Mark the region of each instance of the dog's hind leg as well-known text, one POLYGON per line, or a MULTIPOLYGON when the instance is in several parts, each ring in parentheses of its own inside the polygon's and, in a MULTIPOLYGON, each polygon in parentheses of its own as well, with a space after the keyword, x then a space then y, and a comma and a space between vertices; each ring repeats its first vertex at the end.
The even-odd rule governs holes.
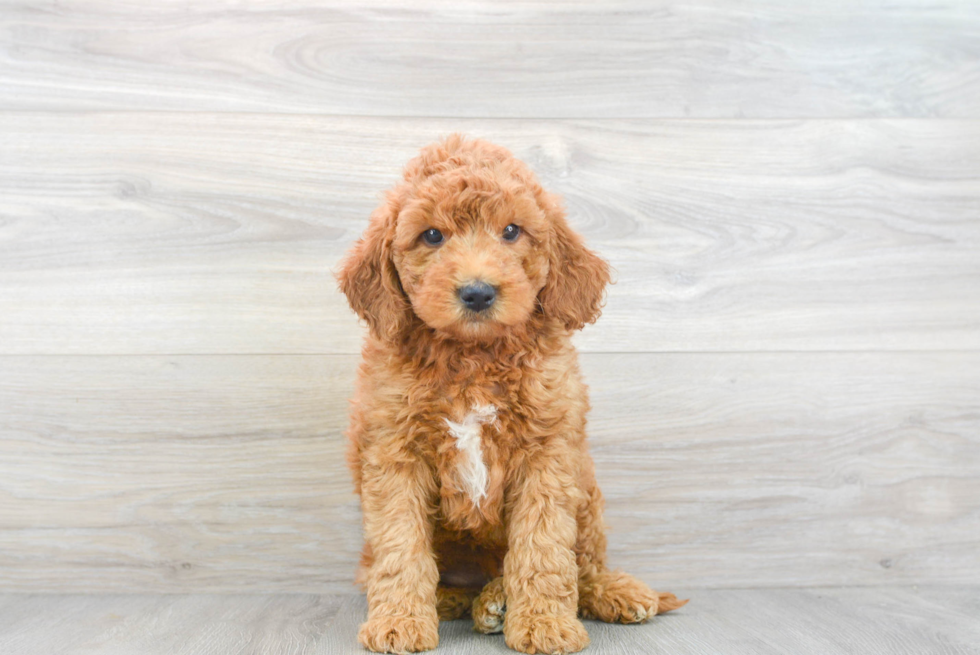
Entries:
POLYGON ((673 594, 656 592, 641 581, 621 571, 610 571, 606 564, 606 545, 605 528, 602 516, 604 500, 594 478, 590 457, 587 464, 590 469, 584 476, 583 489, 586 493, 586 500, 577 513, 578 534, 575 550, 579 571, 579 613, 585 618, 592 618, 607 622, 630 623, 642 622, 658 614, 680 607, 688 601, 679 601, 673 594))
POLYGON ((471 612, 474 623, 474 630, 485 634, 500 633, 503 629, 506 601, 502 575, 488 583, 473 601, 471 612))
POLYGON ((459 619, 469 613, 474 600, 480 593, 480 589, 444 586, 440 584, 436 590, 436 604, 439 621, 449 621, 459 619))

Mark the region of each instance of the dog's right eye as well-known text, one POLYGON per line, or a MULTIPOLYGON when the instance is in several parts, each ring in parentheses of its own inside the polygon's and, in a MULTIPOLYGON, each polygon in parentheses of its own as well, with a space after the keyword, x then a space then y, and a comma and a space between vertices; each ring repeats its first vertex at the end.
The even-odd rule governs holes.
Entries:
POLYGON ((437 229, 431 228, 422 233, 422 238, 428 245, 438 245, 443 242, 444 238, 442 233, 437 229))

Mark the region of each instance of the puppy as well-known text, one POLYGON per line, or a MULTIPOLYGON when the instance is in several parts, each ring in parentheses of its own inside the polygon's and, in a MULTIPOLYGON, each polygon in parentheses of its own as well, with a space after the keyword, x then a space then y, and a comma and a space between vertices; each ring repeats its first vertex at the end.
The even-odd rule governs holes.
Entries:
POLYGON ((590 642, 579 616, 610 622, 635 623, 685 604, 671 594, 657 593, 629 575, 607 569, 601 495, 586 444, 587 389, 582 380, 570 335, 598 317, 609 275, 608 264, 587 249, 568 226, 558 197, 545 192, 529 169, 500 146, 455 135, 426 148, 405 168, 404 181, 388 192, 384 203, 373 213, 364 236, 351 248, 338 277, 352 308, 370 326, 351 409, 348 460, 362 504, 365 543, 359 575, 370 606, 358 640, 371 651, 403 653, 436 648, 438 621, 471 613, 478 632, 503 632, 507 646, 524 653, 572 653, 590 642))

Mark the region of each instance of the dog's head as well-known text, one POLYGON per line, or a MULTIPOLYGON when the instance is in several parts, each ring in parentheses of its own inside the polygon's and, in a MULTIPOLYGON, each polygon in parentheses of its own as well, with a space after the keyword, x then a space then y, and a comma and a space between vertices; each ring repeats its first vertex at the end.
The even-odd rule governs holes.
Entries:
POLYGON ((367 231, 349 253, 339 274, 340 285, 351 305, 380 339, 394 339, 412 324, 413 314, 432 329, 461 341, 491 341, 528 322, 537 311, 560 322, 569 329, 578 329, 598 318, 609 273, 607 264, 584 247, 580 237, 568 227, 559 198, 545 192, 527 167, 502 148, 481 140, 468 140, 456 135, 424 149, 406 168, 404 182, 388 192, 385 202, 373 213, 367 231))

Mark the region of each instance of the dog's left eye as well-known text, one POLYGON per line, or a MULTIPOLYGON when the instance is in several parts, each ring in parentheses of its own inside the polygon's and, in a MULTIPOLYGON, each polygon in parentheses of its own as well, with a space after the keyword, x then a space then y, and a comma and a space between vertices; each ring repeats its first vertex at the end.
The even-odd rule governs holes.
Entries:
POLYGON ((502 236, 504 240, 509 241, 515 241, 521 233, 521 228, 515 224, 511 224, 506 226, 503 232, 502 236))
POLYGON ((422 233, 422 238, 428 245, 439 245, 444 239, 444 235, 437 229, 431 228, 422 233))

